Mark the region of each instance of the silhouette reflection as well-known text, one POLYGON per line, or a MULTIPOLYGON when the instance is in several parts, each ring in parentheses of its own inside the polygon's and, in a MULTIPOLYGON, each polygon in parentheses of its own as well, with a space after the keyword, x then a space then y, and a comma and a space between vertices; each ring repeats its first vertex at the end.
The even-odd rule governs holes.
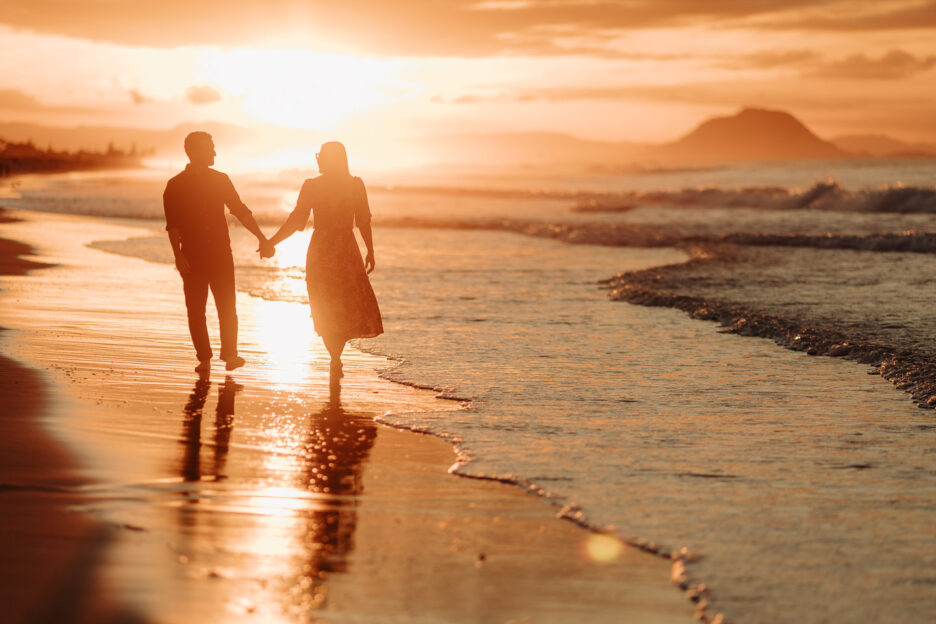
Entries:
POLYGON ((329 572, 344 572, 347 568, 347 559, 354 547, 354 533, 357 521, 358 496, 363 492, 362 474, 364 465, 377 436, 377 428, 370 416, 358 415, 345 411, 341 405, 339 376, 333 375, 330 381, 329 400, 321 410, 311 416, 310 429, 303 452, 305 466, 303 487, 314 493, 326 495, 310 512, 303 529, 303 543, 308 555, 306 575, 311 582, 309 589, 313 604, 319 604, 325 599, 321 583, 329 572))
POLYGON ((202 412, 211 384, 209 378, 201 375, 196 382, 183 410, 184 419, 181 443, 184 445, 181 474, 184 481, 190 482, 200 480, 200 460, 202 412))
POLYGON ((203 474, 201 464, 201 436, 202 414, 211 386, 210 378, 201 375, 196 382, 183 410, 183 429, 181 442, 184 446, 181 470, 181 475, 184 481, 189 482, 199 481, 206 477, 210 477, 217 481, 226 477, 223 473, 233 428, 236 394, 244 388, 228 375, 220 386, 215 421, 215 430, 213 442, 213 462, 210 470, 203 474))
MULTIPOLYGON (((299 433, 291 426, 263 431, 278 452, 249 450, 227 457, 233 431, 236 396, 243 388, 229 377, 219 386, 213 432, 202 434, 203 414, 213 385, 206 376, 196 381, 183 409, 181 472, 183 483, 173 519, 180 532, 174 545, 181 559, 199 569, 216 566, 217 552, 246 564, 289 604, 305 613, 321 608, 326 599, 328 574, 346 572, 353 548, 365 467, 378 433, 372 414, 349 412, 342 406, 340 376, 331 376, 327 400, 309 414, 307 428, 299 433), (226 478, 226 463, 229 459, 231 474, 230 489, 211 483, 226 478), (249 461, 250 476, 243 482, 244 461, 249 461), (213 448, 213 455, 203 455, 206 446, 213 448)), ((241 415, 246 432, 259 423, 251 413, 241 415)))
POLYGON ((234 423, 235 400, 237 393, 243 389, 243 385, 237 383, 230 376, 226 376, 220 388, 216 410, 213 467, 213 474, 216 481, 225 478, 224 469, 234 423))

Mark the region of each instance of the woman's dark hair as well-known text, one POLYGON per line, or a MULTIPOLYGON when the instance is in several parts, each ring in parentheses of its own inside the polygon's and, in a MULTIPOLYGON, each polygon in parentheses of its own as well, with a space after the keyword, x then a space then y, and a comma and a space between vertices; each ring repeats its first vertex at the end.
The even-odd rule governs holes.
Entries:
POLYGON ((350 176, 348 161, 345 147, 342 143, 335 141, 323 143, 317 156, 318 166, 320 173, 324 175, 339 175, 350 176))

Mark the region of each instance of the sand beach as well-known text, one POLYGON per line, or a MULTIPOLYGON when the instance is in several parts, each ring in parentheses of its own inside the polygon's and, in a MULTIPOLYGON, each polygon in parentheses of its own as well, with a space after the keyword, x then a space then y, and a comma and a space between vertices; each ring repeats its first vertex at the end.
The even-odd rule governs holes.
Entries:
POLYGON ((0 228, 4 242, 0 291, 2 428, 0 460, 4 557, 0 561, 6 621, 289 622, 307 621, 456 622, 688 622, 695 607, 670 581, 671 562, 596 536, 556 516, 556 508, 510 485, 455 477, 446 471, 455 459, 451 445, 438 439, 377 424, 373 418, 389 413, 461 409, 459 402, 437 399, 435 393, 385 381, 376 375, 389 361, 352 350, 345 355, 345 379, 330 384, 326 356, 300 303, 266 301, 240 293, 241 351, 249 364, 229 375, 217 364, 207 379, 194 374, 179 278, 171 266, 113 255, 86 247, 91 241, 139 236, 139 228, 92 218, 16 212, 0 228))

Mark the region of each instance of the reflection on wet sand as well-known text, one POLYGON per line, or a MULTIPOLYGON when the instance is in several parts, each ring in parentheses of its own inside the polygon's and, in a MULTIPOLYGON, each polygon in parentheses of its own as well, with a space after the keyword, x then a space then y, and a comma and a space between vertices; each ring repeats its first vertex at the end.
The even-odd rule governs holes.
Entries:
POLYGON ((200 376, 194 386, 183 411, 183 430, 181 442, 185 446, 181 466, 181 475, 184 481, 189 482, 199 481, 206 477, 212 477, 216 482, 224 478, 223 470, 228 452, 234 420, 235 400, 237 393, 243 389, 242 385, 235 382, 229 375, 220 386, 215 421, 215 435, 213 443, 213 466, 207 474, 202 475, 201 462, 201 435, 202 413, 211 385, 209 376, 200 376))
MULTIPOLYGON (((258 464, 242 456, 255 450, 230 444, 234 426, 236 396, 244 387, 227 376, 218 391, 213 443, 202 441, 202 418, 212 385, 207 375, 196 380, 182 410, 182 455, 177 473, 182 479, 176 524, 179 530, 178 552, 180 560, 200 566, 207 551, 237 553, 256 562, 255 570, 264 569, 264 577, 279 579, 251 598, 250 602, 269 600, 281 604, 291 619, 321 607, 325 603, 327 574, 347 572, 349 556, 353 550, 364 465, 378 434, 372 415, 347 412, 341 404, 341 386, 338 378, 330 378, 328 400, 311 414, 302 430, 286 427, 277 432, 278 441, 272 446, 280 451, 288 448, 293 461, 258 464), (243 482, 232 490, 214 484, 226 479, 225 464, 231 451, 232 466, 253 465, 258 469, 252 476, 261 488, 242 490, 243 482), (209 467, 201 452, 206 445, 212 448, 212 462, 209 467), (232 519, 222 512, 236 512, 232 519)), ((225 570, 213 569, 208 574, 224 576, 225 570)), ((257 414, 241 413, 240 418, 249 420, 257 414)))
POLYGON ((327 498, 316 497, 317 502, 309 511, 302 524, 302 544, 307 556, 304 571, 305 581, 299 584, 307 589, 305 603, 310 609, 320 606, 325 600, 324 581, 327 573, 339 573, 347 571, 347 560, 354 547, 354 533, 357 522, 358 497, 363 493, 362 476, 363 468, 377 435, 377 429, 372 418, 347 412, 341 405, 341 388, 339 378, 332 376, 329 386, 329 399, 322 409, 311 415, 309 432, 302 452, 304 463, 302 487, 314 494, 327 496, 327 498))

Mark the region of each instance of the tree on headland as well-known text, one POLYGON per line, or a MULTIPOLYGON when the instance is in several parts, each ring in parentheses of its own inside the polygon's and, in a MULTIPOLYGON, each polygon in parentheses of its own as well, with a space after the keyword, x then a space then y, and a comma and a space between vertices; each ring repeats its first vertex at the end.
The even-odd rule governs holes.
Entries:
POLYGON ((129 152, 123 151, 110 142, 106 152, 92 152, 84 150, 73 152, 63 151, 57 152, 50 147, 44 150, 36 147, 31 140, 21 143, 8 142, 0 138, 0 176, 29 173, 50 173, 83 170, 138 168, 142 166, 141 159, 142 154, 137 152, 135 143, 129 152))

